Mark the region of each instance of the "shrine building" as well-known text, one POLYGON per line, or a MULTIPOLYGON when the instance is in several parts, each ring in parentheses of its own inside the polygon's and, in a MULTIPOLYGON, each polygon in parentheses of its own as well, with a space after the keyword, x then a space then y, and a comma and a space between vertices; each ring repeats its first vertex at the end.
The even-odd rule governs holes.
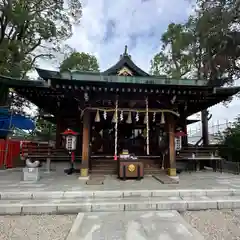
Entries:
POLYGON ((104 174, 113 173, 117 167, 116 160, 124 148, 131 152, 144 162, 145 169, 154 169, 160 171, 165 168, 170 176, 176 176, 176 152, 188 145, 186 127, 190 123, 186 118, 227 99, 239 91, 240 87, 216 87, 208 86, 206 80, 200 79, 171 79, 164 76, 152 76, 135 65, 126 48, 117 63, 105 71, 101 72, 84 72, 72 70, 62 72, 36 69, 41 80, 26 80, 10 79, 1 76, 1 81, 38 107, 45 115, 46 119, 56 124, 56 142, 54 146, 58 149, 63 148, 61 133, 69 128, 79 133, 78 138, 76 155, 81 157, 81 175, 86 177, 89 173, 100 172, 104 174))

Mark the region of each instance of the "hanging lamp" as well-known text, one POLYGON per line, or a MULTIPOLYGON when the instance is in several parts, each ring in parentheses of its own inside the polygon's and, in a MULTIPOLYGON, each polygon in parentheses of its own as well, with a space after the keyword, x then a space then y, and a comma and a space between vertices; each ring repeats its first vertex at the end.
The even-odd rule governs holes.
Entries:
POLYGON ((97 110, 95 118, 95 122, 100 122, 100 117, 99 110, 97 110))
POLYGON ((131 112, 129 110, 128 116, 126 122, 128 124, 132 124, 132 119, 131 112))

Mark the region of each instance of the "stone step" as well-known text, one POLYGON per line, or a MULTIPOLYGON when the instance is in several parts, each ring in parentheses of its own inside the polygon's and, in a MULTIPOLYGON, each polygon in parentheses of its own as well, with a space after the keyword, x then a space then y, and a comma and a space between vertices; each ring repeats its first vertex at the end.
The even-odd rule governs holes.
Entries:
POLYGON ((212 197, 202 196, 196 197, 171 197, 141 198, 137 197, 129 199, 120 198, 108 199, 91 199, 93 200, 78 198, 67 199, 23 200, 0 200, 0 215, 41 214, 75 214, 81 212, 110 212, 133 211, 150 211, 175 210, 180 212, 197 210, 220 209, 240 209, 240 196, 214 196, 212 197))
POLYGON ((230 196, 240 197, 240 189, 176 189, 168 190, 158 189, 156 190, 112 190, 106 191, 108 190, 102 191, 26 191, 22 192, 16 191, 6 191, 0 193, 0 200, 31 200, 60 199, 69 199, 76 198, 86 200, 86 199, 90 200, 97 199, 115 199, 120 198, 124 199, 139 198, 144 198, 167 197, 210 197, 219 196, 228 197, 226 196, 232 197, 230 196))

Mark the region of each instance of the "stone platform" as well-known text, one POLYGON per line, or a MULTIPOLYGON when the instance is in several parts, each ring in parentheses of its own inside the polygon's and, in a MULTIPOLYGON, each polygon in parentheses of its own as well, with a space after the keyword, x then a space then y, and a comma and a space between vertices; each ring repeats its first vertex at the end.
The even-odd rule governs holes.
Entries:
POLYGON ((131 240, 135 239, 140 240, 193 240, 191 239, 200 240, 205 240, 198 231, 192 227, 175 211, 162 211, 160 212, 136 212, 112 213, 111 212, 105 213, 98 213, 78 214, 78 215, 66 240, 91 240, 108 239, 131 240))
POLYGON ((104 185, 86 185, 86 181, 78 179, 78 175, 74 175, 68 176, 61 172, 55 172, 48 174, 41 173, 42 177, 37 183, 21 181, 22 172, 14 171, 0 171, 0 214, 28 214, 55 213, 59 214, 98 211, 132 211, 137 210, 141 211, 148 210, 176 210, 180 211, 191 210, 220 209, 235 209, 240 208, 240 177, 236 175, 209 172, 187 173, 180 174, 180 184, 162 184, 150 176, 146 176, 143 180, 139 181, 132 180, 124 181, 119 180, 114 176, 105 176, 104 185))
POLYGON ((140 181, 131 180, 123 181, 117 179, 117 176, 105 176, 104 185, 86 185, 86 180, 79 180, 79 174, 69 175, 64 174, 63 169, 59 169, 56 171, 49 173, 41 172, 41 179, 37 182, 30 182, 22 181, 22 168, 18 170, 8 170, 0 171, 0 192, 11 191, 19 192, 30 191, 101 191, 124 190, 141 190, 145 189, 152 190, 163 189, 161 190, 174 189, 224 189, 228 188, 235 189, 240 189, 240 176, 231 174, 206 171, 190 173, 186 172, 179 175, 180 180, 179 184, 163 184, 156 180, 150 176, 145 176, 145 178, 140 181))
POLYGON ((151 191, 147 190, 117 191, 77 191, 55 192, 6 192, 1 194, 0 207, 0 214, 4 215, 8 214, 16 215, 27 214, 75 214, 81 212, 103 212, 110 211, 114 212, 133 211, 151 211, 176 210, 181 212, 189 210, 225 209, 240 209, 240 190, 228 189, 221 189, 217 190, 211 189, 206 190, 200 189, 193 190, 155 190, 151 191))

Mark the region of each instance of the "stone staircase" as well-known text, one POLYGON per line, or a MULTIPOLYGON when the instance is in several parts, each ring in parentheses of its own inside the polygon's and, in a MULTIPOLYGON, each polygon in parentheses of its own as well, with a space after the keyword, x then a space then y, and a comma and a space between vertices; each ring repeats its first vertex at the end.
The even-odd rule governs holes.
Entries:
POLYGON ((111 212, 134 211, 143 211, 150 210, 154 211, 167 210, 185 211, 215 209, 240 209, 240 189, 190 189, 178 190, 174 189, 172 190, 133 190, 123 191, 119 190, 115 191, 56 191, 52 192, 44 191, 39 192, 35 191, 31 192, 1 192, 0 209, 0 215, 27 214, 67 214, 83 212, 111 212))

